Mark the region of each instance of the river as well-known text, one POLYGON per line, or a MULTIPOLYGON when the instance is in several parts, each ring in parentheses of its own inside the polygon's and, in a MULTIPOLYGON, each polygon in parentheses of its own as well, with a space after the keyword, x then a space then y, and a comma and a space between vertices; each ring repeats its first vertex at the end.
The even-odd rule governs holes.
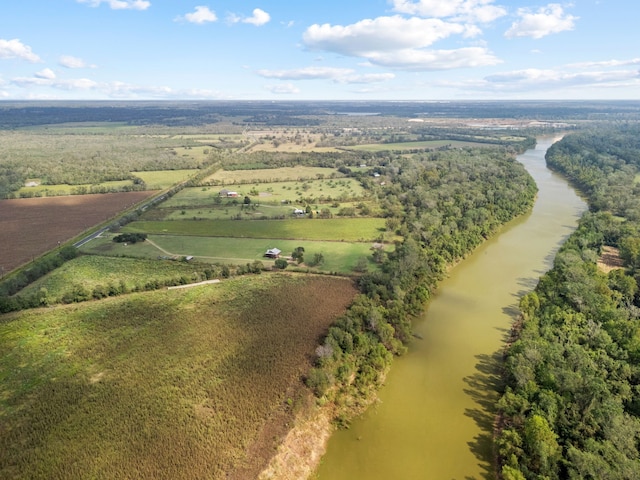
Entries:
POLYGON ((379 394, 379 401, 353 422, 349 429, 337 431, 331 438, 315 478, 319 480, 361 479, 374 480, 461 480, 493 478, 491 439, 501 349, 517 312, 519 298, 534 288, 540 276, 551 268, 554 256, 562 243, 575 228, 578 220, 587 207, 565 180, 547 169, 544 158, 547 149, 557 138, 539 138, 536 147, 517 157, 538 184, 539 192, 532 212, 511 222, 452 270, 448 278, 442 282, 424 314, 414 324, 415 331, 422 339, 413 341, 408 354, 396 359, 379 394))

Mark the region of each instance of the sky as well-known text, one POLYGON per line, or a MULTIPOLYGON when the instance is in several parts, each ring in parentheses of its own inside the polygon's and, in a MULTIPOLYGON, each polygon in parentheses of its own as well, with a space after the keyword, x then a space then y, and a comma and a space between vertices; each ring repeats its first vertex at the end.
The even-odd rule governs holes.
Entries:
POLYGON ((541 99, 640 100, 640 0, 575 0, 559 3, 533 0, 129 0, 4 0, 0 6, 0 100, 370 100, 516 100, 541 99))

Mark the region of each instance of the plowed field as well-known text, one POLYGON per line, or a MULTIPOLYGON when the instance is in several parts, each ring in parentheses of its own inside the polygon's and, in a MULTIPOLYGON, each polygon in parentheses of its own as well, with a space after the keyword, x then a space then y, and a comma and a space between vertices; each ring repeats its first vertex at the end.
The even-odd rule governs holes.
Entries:
POLYGON ((64 242, 97 224, 107 220, 125 209, 156 193, 151 191, 106 194, 82 195, 5 200, 0 200, 0 273, 6 273, 64 242))

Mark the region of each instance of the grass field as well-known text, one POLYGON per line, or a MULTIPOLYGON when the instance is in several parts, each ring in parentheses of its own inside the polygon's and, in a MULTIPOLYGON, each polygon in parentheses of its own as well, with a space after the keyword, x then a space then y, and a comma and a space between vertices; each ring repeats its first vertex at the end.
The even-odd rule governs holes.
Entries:
MULTIPOLYGON (((284 256, 288 256, 296 248, 302 246, 305 250, 305 259, 312 259, 316 253, 323 254, 324 262, 313 269, 322 272, 336 272, 344 274, 351 274, 361 258, 366 258, 370 269, 376 268, 372 258, 371 243, 314 241, 306 240, 283 240, 232 238, 219 238, 165 235, 152 235, 148 238, 154 243, 144 242, 125 247, 105 239, 93 241, 81 248, 83 252, 105 255, 123 255, 140 258, 155 259, 159 256, 172 255, 179 257, 194 256, 196 261, 209 263, 236 264, 242 265, 259 259, 266 266, 273 266, 273 261, 265 258, 264 253, 270 248, 275 247, 281 249, 284 256), (160 248, 153 248, 154 244, 160 248)), ((184 267, 174 270, 190 274, 189 266, 183 263, 184 267)), ((167 276, 172 276, 171 268, 167 266, 167 276)), ((152 265, 149 265, 150 273, 155 272, 152 265)), ((393 249, 390 244, 387 249, 393 249)), ((301 268, 307 268, 302 263, 301 268)), ((43 281, 43 287, 48 285, 43 281)))
POLYGON ((217 284, 186 289, 135 294, 88 303, 21 312, 0 317, 0 477, 38 480, 104 478, 117 480, 135 478, 174 479, 228 478, 238 471, 244 472, 239 478, 255 478, 288 427, 292 414, 309 401, 309 393, 300 385, 319 339, 356 294, 350 281, 334 277, 263 275, 235 279, 217 284))
MULTIPOLYGON (((173 208, 156 208, 145 213, 143 217, 144 220, 184 220, 188 219, 209 220, 236 219, 238 215, 245 220, 269 218, 290 218, 295 216, 294 209, 306 209, 302 203, 283 204, 279 203, 272 204, 266 203, 255 203, 246 208, 242 203, 235 205, 228 203, 208 205, 196 208, 177 207, 173 208)), ((315 214, 319 214, 326 208, 334 216, 340 215, 343 209, 352 210, 359 214, 361 204, 366 206, 369 215, 381 214, 379 207, 374 201, 340 202, 312 205, 315 214)))
POLYGON ((123 232, 134 233, 188 235, 215 237, 315 240, 357 242, 369 242, 374 241, 385 231, 385 220, 381 218, 335 218, 333 219, 303 219, 281 220, 243 221, 230 220, 208 221, 135 221, 121 228, 123 232))
MULTIPOLYGON (((59 303, 64 294, 71 291, 77 284, 90 291, 99 285, 107 288, 109 284, 120 286, 122 281, 128 291, 144 286, 147 281, 152 280, 160 281, 179 278, 183 275, 190 277, 194 271, 194 267, 187 263, 171 261, 159 261, 155 258, 161 253, 154 247, 149 248, 155 256, 148 255, 155 260, 146 260, 142 254, 137 258, 118 258, 94 255, 84 255, 67 262, 57 269, 26 287, 20 294, 26 295, 46 289, 48 303, 59 303)), ((115 250, 119 247, 124 250, 123 245, 112 242, 115 250)))
POLYGON ((27 187, 23 187, 16 192, 17 197, 34 196, 49 196, 68 195, 73 194, 81 190, 88 192, 94 189, 103 189, 115 191, 120 191, 124 187, 128 187, 133 185, 133 180, 122 180, 120 181, 115 181, 103 182, 94 185, 90 184, 74 185, 63 184, 55 185, 40 185, 27 187))
POLYGON ((208 182, 221 184, 250 183, 258 181, 265 182, 276 182, 315 179, 320 175, 326 178, 338 178, 344 176, 337 169, 331 168, 313 167, 300 165, 293 167, 285 167, 274 169, 238 170, 220 170, 205 179, 204 183, 208 182))
POLYGON ((172 170, 150 171, 143 171, 131 172, 131 174, 142 179, 150 190, 161 190, 172 186, 191 177, 200 171, 196 169, 186 169, 184 170, 172 170))
POLYGON ((196 207, 204 207, 221 204, 242 203, 244 196, 249 196, 253 203, 281 204, 285 202, 296 202, 305 199, 313 199, 320 202, 344 201, 365 198, 365 191, 358 181, 348 178, 335 179, 242 184, 227 188, 238 193, 238 197, 234 199, 226 198, 217 198, 222 186, 217 187, 209 186, 185 188, 159 206, 159 208, 196 207))

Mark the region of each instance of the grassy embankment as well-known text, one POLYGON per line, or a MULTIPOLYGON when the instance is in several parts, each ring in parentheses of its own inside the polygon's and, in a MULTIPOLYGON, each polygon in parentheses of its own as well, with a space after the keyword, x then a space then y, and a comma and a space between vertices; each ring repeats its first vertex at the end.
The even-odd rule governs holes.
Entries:
POLYGON ((310 399, 300 383, 320 337, 350 302, 355 292, 349 280, 332 277, 300 277, 264 275, 234 279, 214 286, 196 287, 187 290, 140 293, 83 304, 27 311, 0 318, 0 478, 62 479, 87 478, 221 478, 235 470, 235 478, 255 478, 286 430, 287 420, 310 399))

